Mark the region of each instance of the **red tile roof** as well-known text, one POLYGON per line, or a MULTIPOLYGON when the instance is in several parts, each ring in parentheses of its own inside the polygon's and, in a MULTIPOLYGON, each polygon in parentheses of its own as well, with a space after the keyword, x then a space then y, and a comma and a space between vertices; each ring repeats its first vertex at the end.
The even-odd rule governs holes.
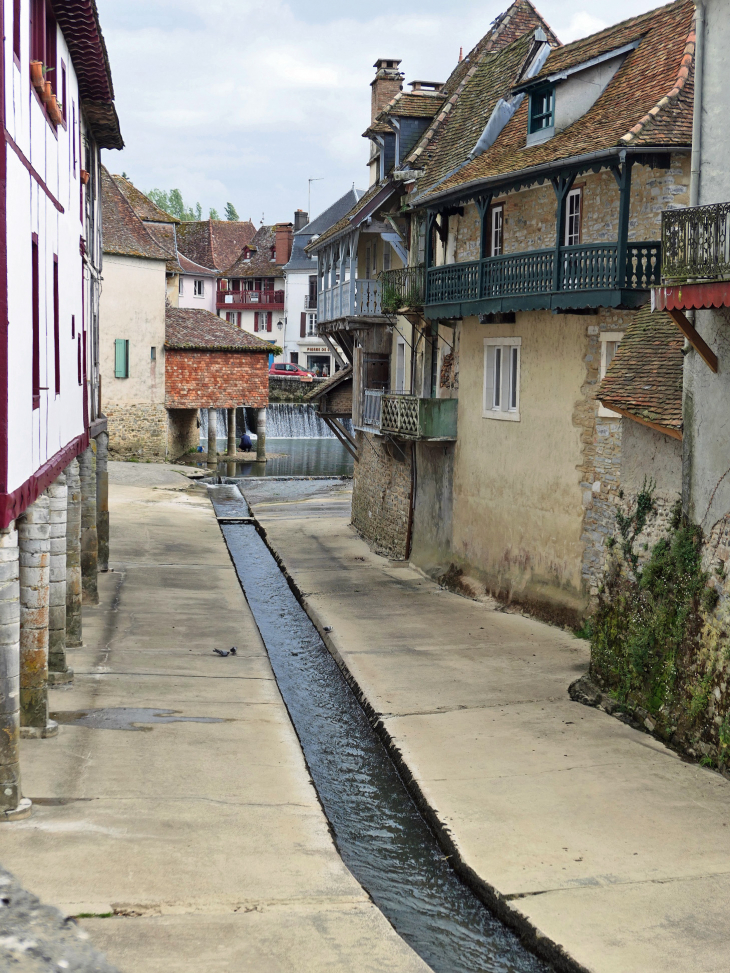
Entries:
POLYGON ((207 220, 201 221, 182 222, 178 225, 178 249, 196 263, 223 272, 237 260, 244 246, 252 242, 257 231, 251 221, 239 221, 235 222, 207 220))
POLYGON ((119 189, 142 220, 163 223, 176 224, 181 221, 160 208, 145 194, 132 184, 131 180, 121 175, 115 174, 111 175, 119 189))
POLYGON ((648 308, 640 311, 627 329, 616 353, 598 390, 597 397, 605 406, 627 414, 649 425, 660 426, 676 436, 682 429, 682 412, 683 336, 670 317, 662 312, 652 313, 648 308))
POLYGON ((104 253, 147 258, 168 261, 169 255, 150 234, 143 223, 119 188, 113 177, 102 166, 101 191, 103 239, 104 253))
POLYGON ((271 260, 271 254, 276 242, 276 226, 261 226, 251 241, 252 252, 249 260, 245 260, 242 252, 237 255, 237 259, 223 271, 222 276, 234 278, 255 277, 283 277, 283 265, 271 260))
POLYGON ((278 354, 281 350, 267 342, 231 324, 209 311, 202 309, 185 309, 168 306, 166 310, 165 343, 166 348, 197 350, 242 352, 278 354))

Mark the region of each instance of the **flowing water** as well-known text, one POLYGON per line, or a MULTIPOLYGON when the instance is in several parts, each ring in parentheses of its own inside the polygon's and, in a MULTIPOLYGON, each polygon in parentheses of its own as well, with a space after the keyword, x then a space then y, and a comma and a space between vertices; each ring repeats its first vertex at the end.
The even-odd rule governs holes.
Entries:
MULTIPOLYGON (((277 682, 300 740, 308 766, 344 862, 405 941, 431 966, 435 973, 546 973, 551 968, 527 951, 512 932, 493 916, 455 874, 410 796, 393 763, 330 653, 289 587, 279 567, 253 525, 223 523, 222 530, 241 583, 268 652, 277 682)), ((232 486, 211 487, 213 501, 220 517, 249 514, 248 505, 232 486)))

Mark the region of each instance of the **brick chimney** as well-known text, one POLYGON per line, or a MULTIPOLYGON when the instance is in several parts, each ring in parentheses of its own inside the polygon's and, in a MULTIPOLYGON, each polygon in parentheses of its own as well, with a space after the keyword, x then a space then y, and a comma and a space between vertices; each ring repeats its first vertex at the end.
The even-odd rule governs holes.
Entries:
POLYGON ((378 59, 374 65, 376 72, 375 78, 371 83, 372 92, 371 103, 371 124, 373 123, 377 115, 402 89, 402 84, 404 76, 399 69, 400 59, 378 59))
POLYGON ((296 209, 294 216, 294 234, 300 230, 309 222, 308 213, 300 209, 296 209))
POLYGON ((276 264, 281 265, 288 263, 291 255, 293 240, 293 224, 289 223, 276 224, 275 231, 275 240, 276 264))

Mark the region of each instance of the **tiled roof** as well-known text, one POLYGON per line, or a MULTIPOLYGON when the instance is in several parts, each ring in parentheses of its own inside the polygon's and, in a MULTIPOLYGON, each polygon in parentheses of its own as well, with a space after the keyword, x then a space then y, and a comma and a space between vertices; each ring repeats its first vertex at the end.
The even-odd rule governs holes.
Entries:
MULTIPOLYGON (((487 56, 502 50, 529 33, 534 36, 535 29, 539 27, 543 30, 551 46, 556 47, 560 45, 560 41, 529 0, 517 0, 494 21, 490 29, 469 54, 457 65, 441 91, 449 99, 406 159, 415 167, 421 166, 431 151, 431 145, 450 122, 451 115, 462 94, 482 65, 487 56)), ((474 146, 468 146, 467 154, 474 146)))
POLYGON ((303 401, 308 402, 312 402, 317 400, 345 381, 352 378, 353 366, 349 365, 344 368, 336 372, 323 382, 312 388, 304 397, 303 401))
POLYGON ((178 226, 178 247, 187 257, 200 265, 213 268, 219 272, 224 271, 236 261, 245 245, 251 243, 257 232, 251 220, 234 222, 207 220, 184 222, 178 226))
POLYGON ((255 248, 249 260, 245 260, 241 252, 234 263, 224 271, 222 275, 228 277, 283 277, 283 266, 271 260, 271 252, 276 242, 276 227, 272 226, 261 226, 251 242, 252 248, 255 248))
POLYGON ((140 257, 167 261, 169 255, 152 237, 123 194, 112 176, 103 166, 101 179, 103 244, 104 253, 140 257))
POLYGON ((195 274, 203 276, 217 277, 217 272, 216 271, 198 264, 186 257, 182 253, 178 253, 178 259, 182 272, 186 274, 195 274))
MULTIPOLYGON (((633 143, 665 147, 690 145, 692 122, 692 88, 688 56, 693 48, 690 36, 693 30, 694 4, 688 0, 678 1, 612 28, 609 40, 606 30, 552 52, 545 67, 550 71, 579 64, 608 49, 613 49, 640 38, 639 46, 627 54, 621 67, 593 106, 572 125, 542 144, 526 146, 528 97, 488 151, 469 162, 436 187, 431 166, 426 177, 430 189, 419 188, 419 197, 450 191, 469 183, 501 176, 626 144, 623 138, 642 122, 642 126, 633 143)), ((447 158, 459 166, 461 152, 454 150, 447 158)), ((508 49, 498 56, 500 61, 511 54, 508 49)), ((449 171, 443 161, 439 169, 449 171)))
POLYGON ((348 227, 351 218, 355 216, 377 193, 382 187, 382 183, 377 183, 372 186, 348 212, 315 240, 305 248, 306 252, 310 251, 348 227))
POLYGON ((627 412, 639 420, 666 428, 676 434, 682 430, 682 414, 683 336, 669 316, 661 311, 653 313, 648 308, 640 311, 627 329, 597 394, 597 398, 607 407, 627 412))
POLYGON ((168 256, 167 267, 168 272, 173 273, 180 273, 181 269, 178 260, 176 237, 176 228, 174 224, 168 223, 154 223, 145 221, 144 225, 148 232, 153 238, 166 252, 168 256))
POLYGON ((177 218, 167 213, 157 206, 148 196, 143 193, 126 178, 115 173, 112 177, 120 190, 140 218, 145 222, 149 221, 161 223, 175 224, 180 222, 177 218))
POLYGON ((235 352, 276 353, 273 345, 231 324, 209 311, 202 309, 185 309, 168 306, 166 310, 165 335, 165 347, 173 349, 182 349, 214 351, 219 350, 235 352))

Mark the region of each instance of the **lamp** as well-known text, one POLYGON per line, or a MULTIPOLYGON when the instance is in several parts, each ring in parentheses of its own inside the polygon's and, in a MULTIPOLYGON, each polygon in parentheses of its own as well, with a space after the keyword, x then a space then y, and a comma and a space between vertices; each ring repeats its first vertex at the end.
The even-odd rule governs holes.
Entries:
POLYGON ((282 320, 279 320, 277 323, 277 327, 279 331, 283 330, 284 325, 282 320))

